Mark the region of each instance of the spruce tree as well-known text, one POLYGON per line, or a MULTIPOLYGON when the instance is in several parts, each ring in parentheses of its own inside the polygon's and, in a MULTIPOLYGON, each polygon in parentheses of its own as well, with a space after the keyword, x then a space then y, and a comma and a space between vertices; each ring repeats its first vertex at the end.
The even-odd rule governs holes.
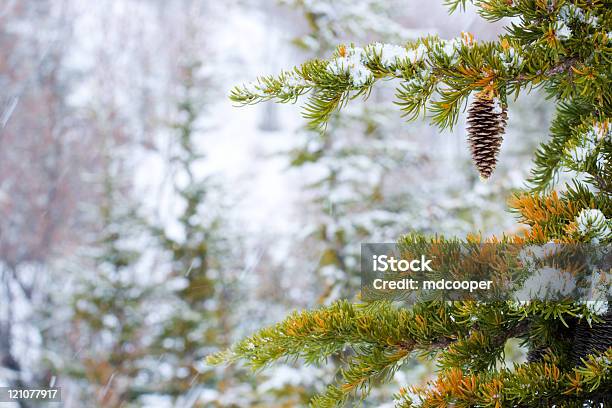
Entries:
MULTIPOLYGON (((230 98, 241 105, 265 101, 294 102, 305 96, 304 115, 313 129, 324 129, 335 112, 357 97, 367 97, 381 80, 393 80, 396 85, 396 103, 409 120, 426 115, 440 130, 456 126, 461 110, 473 100, 488 100, 502 113, 511 99, 541 87, 557 105, 547 140, 536 151, 529 189, 511 198, 510 205, 527 229, 501 239, 505 242, 536 245, 550 242, 611 244, 612 239, 611 160, 612 148, 610 76, 612 10, 608 1, 557 0, 473 0, 474 5, 482 17, 493 22, 510 17, 506 32, 493 42, 480 42, 467 32, 451 42, 430 35, 402 45, 372 44, 363 48, 341 44, 331 58, 311 60, 293 69, 235 88, 230 98), (568 170, 574 179, 558 186, 558 177, 568 170)), ((208 358, 210 363, 243 360, 255 368, 262 368, 278 360, 298 358, 309 364, 325 362, 329 357, 350 349, 334 383, 311 403, 317 407, 343 406, 353 395, 365 398, 373 385, 388 380, 409 356, 419 353, 435 358, 440 370, 427 388, 408 387, 398 390, 396 402, 399 407, 489 406, 493 407, 554 406, 600 406, 609 403, 612 386, 610 327, 612 316, 607 301, 519 302, 422 302, 406 309, 387 301, 356 303, 340 300, 329 306, 293 314, 283 322, 262 330, 225 351, 208 358), (508 368, 501 365, 504 344, 514 337, 530 349, 528 362, 508 368)), ((437 239, 409 235, 398 240, 400 246, 409 247, 413 241, 432 242, 437 239)), ((466 6, 466 0, 448 0, 451 12, 466 6)), ((469 237, 472 242, 499 242, 498 238, 469 237)))

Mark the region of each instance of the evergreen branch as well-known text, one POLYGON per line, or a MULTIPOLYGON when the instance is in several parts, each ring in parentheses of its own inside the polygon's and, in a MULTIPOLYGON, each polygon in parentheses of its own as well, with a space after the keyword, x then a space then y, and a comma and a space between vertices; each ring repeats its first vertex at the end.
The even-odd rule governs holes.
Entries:
POLYGON ((243 359, 256 370, 278 360, 302 358, 309 364, 321 363, 329 357, 350 350, 344 369, 340 369, 338 383, 330 386, 324 394, 313 399, 312 407, 322 408, 343 406, 353 394, 361 399, 367 396, 373 382, 387 382, 410 354, 417 351, 427 354, 441 352, 439 362, 442 368, 464 367, 477 372, 495 365, 500 359, 504 343, 511 337, 528 338, 539 346, 557 347, 548 334, 533 329, 532 322, 539 321, 540 327, 550 327, 551 332, 558 330, 551 326, 561 319, 583 314, 589 316, 585 306, 568 303, 543 304, 534 302, 521 306, 511 303, 484 304, 471 301, 450 304, 433 302, 414 305, 412 310, 396 308, 387 302, 376 302, 366 305, 358 305, 340 301, 328 307, 294 314, 281 323, 263 330, 237 344, 233 348, 211 356, 207 360, 209 364, 219 364, 243 359))
POLYGON ((208 362, 214 364, 244 359, 255 369, 261 368, 277 360, 285 358, 303 358, 309 363, 320 363, 326 358, 345 349, 346 345, 379 348, 386 350, 390 347, 402 352, 410 352, 416 349, 428 351, 449 339, 454 340, 462 335, 463 329, 452 321, 446 312, 452 310, 452 306, 434 302, 419 304, 413 310, 399 309, 386 302, 377 302, 367 305, 352 304, 346 301, 338 301, 330 306, 311 311, 295 313, 279 324, 263 330, 235 345, 231 350, 209 357, 208 362))
POLYGON ((399 391, 397 408, 442 407, 452 401, 455 406, 532 407, 566 406, 571 402, 575 406, 581 406, 587 400, 595 404, 605 402, 606 393, 612 386, 612 346, 603 352, 589 355, 583 362, 583 366, 565 372, 553 361, 548 361, 515 365, 514 370, 504 369, 494 372, 466 373, 457 368, 444 372, 426 388, 412 387, 399 391))
POLYGON ((426 353, 435 352, 437 348, 444 347, 466 334, 466 328, 454 323, 451 317, 454 306, 443 303, 432 302, 416 305, 412 310, 396 308, 387 302, 377 302, 366 305, 356 305, 342 300, 327 307, 323 307, 317 310, 295 313, 281 323, 263 330, 240 342, 231 349, 211 356, 206 360, 210 364, 217 364, 244 359, 252 368, 259 369, 277 360, 302 358, 309 364, 320 363, 332 355, 336 355, 350 347, 351 355, 345 368, 339 371, 339 384, 328 387, 327 392, 313 400, 313 407, 330 407, 341 406, 353 394, 360 390, 362 399, 368 394, 372 380, 388 381, 404 360, 414 351, 419 350, 426 353))
MULTIPOLYGON (((262 77, 256 82, 234 88, 230 97, 234 102, 244 105, 270 100, 284 103, 295 102, 304 94, 311 94, 304 108, 304 115, 313 127, 319 128, 324 127, 331 114, 345 105, 348 100, 360 96, 366 97, 378 80, 391 79, 399 80, 397 87, 397 102, 409 120, 415 119, 430 108, 433 112, 432 122, 442 128, 452 127, 456 122, 462 105, 472 92, 484 92, 491 97, 499 96, 505 104, 507 92, 513 92, 517 96, 524 87, 546 84, 550 92, 566 97, 584 94, 585 88, 594 85, 587 81, 566 81, 558 78, 581 72, 585 78, 592 74, 593 70, 580 71, 585 64, 578 56, 557 54, 543 57, 547 52, 539 37, 525 43, 510 36, 501 36, 497 42, 476 42, 470 34, 463 34, 460 39, 447 41, 434 37, 427 37, 409 42, 404 47, 375 43, 364 48, 340 46, 330 59, 309 61, 289 72, 283 72, 277 77, 262 77)), ((596 85, 601 89, 605 88, 606 82, 596 85)))
POLYGON ((340 109, 350 99, 360 96, 367 96, 377 81, 384 79, 400 80, 397 89, 398 104, 409 119, 414 119, 429 108, 433 111, 432 122, 443 128, 451 127, 456 123, 461 106, 472 92, 484 92, 492 96, 498 96, 505 101, 506 96, 503 90, 510 89, 516 92, 532 83, 536 83, 570 69, 577 62, 576 58, 565 59, 546 69, 552 62, 543 60, 534 53, 520 48, 519 44, 504 37, 497 42, 477 43, 471 35, 464 34, 460 39, 445 41, 435 37, 428 37, 409 42, 403 47, 375 43, 364 48, 340 46, 330 60, 310 60, 289 73, 283 72, 277 77, 262 77, 257 82, 237 87, 231 92, 231 99, 238 104, 251 104, 272 99, 278 102, 295 102, 304 94, 311 93, 304 109, 304 115, 314 127, 320 128, 325 125, 333 111, 340 109), (526 62, 515 57, 520 54, 531 56, 526 62))
POLYGON ((446 369, 459 366, 475 369, 494 366, 500 359, 503 346, 508 338, 525 336, 533 319, 557 319, 561 316, 572 316, 584 311, 584 307, 532 304, 521 306, 511 303, 483 304, 475 302, 455 302, 451 304, 437 302, 419 303, 411 309, 398 308, 387 302, 376 302, 365 305, 352 304, 345 301, 339 301, 330 306, 294 314, 281 323, 261 331, 237 344, 229 350, 210 356, 207 360, 209 364, 219 364, 243 359, 253 368, 260 369, 278 360, 302 358, 309 364, 317 364, 334 355, 349 351, 349 355, 344 368, 340 369, 338 383, 329 387, 326 393, 315 398, 312 403, 317 408, 342 406, 352 395, 358 393, 358 398, 366 398, 374 381, 388 382, 392 375, 413 352, 420 352, 428 355, 440 352, 440 365, 446 369), (483 346, 487 352, 482 356, 483 346), (482 357, 475 360, 477 354, 482 357))

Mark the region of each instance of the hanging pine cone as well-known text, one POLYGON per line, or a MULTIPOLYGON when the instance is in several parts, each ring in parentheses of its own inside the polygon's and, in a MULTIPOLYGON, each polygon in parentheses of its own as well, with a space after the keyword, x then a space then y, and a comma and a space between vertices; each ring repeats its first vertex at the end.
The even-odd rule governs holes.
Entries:
POLYGON ((468 139, 473 160, 481 176, 486 179, 490 177, 497 163, 497 158, 503 139, 507 118, 507 112, 506 107, 499 104, 497 100, 487 98, 481 95, 477 95, 469 108, 467 122, 469 126, 467 129, 468 133, 468 139))

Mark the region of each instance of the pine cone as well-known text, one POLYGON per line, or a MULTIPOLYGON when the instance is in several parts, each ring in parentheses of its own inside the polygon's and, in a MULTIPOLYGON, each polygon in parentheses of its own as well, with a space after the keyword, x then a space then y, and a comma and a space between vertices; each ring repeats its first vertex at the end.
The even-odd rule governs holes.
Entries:
POLYGON ((581 320, 576 323, 574 340, 572 348, 572 356, 573 362, 575 366, 581 365, 581 358, 584 358, 588 353, 589 348, 590 348, 589 344, 591 336, 591 329, 588 324, 588 323, 583 320, 581 320))
MULTIPOLYGON (((605 315, 601 316, 603 320, 602 322, 589 324, 583 319, 578 322, 576 326, 573 348, 573 362, 575 366, 584 366, 582 359, 586 359, 589 354, 594 354, 606 351, 612 344, 612 311, 609 310, 605 315)), ((582 406, 597 407, 599 406, 604 407, 606 402, 610 401, 609 391, 604 390, 595 394, 582 406)))
POLYGON ((468 133, 468 139, 473 160, 481 176, 486 179, 490 177, 497 163, 497 158, 503 139, 507 118, 507 111, 505 106, 500 106, 496 100, 491 99, 478 95, 469 108, 467 122, 469 126, 467 129, 468 133))
POLYGON ((594 323, 590 326, 583 320, 578 323, 576 328, 573 354, 575 365, 582 365, 580 358, 586 358, 587 355, 604 351, 612 345, 612 311, 608 311, 605 315, 601 316, 603 320, 602 322, 594 323))

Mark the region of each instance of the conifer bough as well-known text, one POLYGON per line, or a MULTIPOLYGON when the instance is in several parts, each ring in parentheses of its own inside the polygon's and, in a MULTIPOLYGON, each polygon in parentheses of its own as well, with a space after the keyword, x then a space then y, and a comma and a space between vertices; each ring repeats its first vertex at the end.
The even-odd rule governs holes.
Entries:
MULTIPOLYGON (((536 150, 530 190, 516 195, 509 203, 526 229, 502 239, 506 243, 536 245, 552 242, 612 244, 612 61, 612 4, 607 0, 472 0, 482 18, 493 21, 509 18, 505 33, 494 42, 478 42, 469 33, 449 42, 430 36, 402 45, 372 44, 365 47, 339 46, 332 58, 312 60, 279 75, 263 77, 252 83, 234 88, 230 99, 239 104, 253 104, 261 101, 294 102, 305 96, 304 114, 314 128, 324 128, 331 115, 355 97, 366 97, 379 80, 395 80, 397 105, 409 120, 426 115, 440 128, 452 128, 470 95, 477 98, 470 111, 470 137, 476 163, 485 178, 493 169, 506 119, 505 108, 510 97, 540 86, 556 104, 556 114, 549 130, 549 138, 536 150), (560 193, 553 191, 559 171, 572 171, 575 177, 560 193), (491 110, 493 101, 501 107, 501 111, 491 110)), ((324 363, 327 358, 349 350, 334 381, 324 393, 312 399, 312 407, 340 407, 353 398, 366 398, 373 384, 387 382, 408 358, 416 353, 435 358, 440 369, 437 377, 425 387, 406 386, 396 396, 397 407, 600 407, 610 403, 612 386, 612 316, 607 297, 589 301, 501 303, 458 302, 446 303, 419 303, 408 309, 388 303, 353 304, 344 300, 312 311, 296 312, 282 322, 258 332, 225 351, 208 358, 211 364, 245 359, 253 368, 262 368, 278 360, 299 359, 310 364, 324 363), (509 338, 517 338, 530 351, 528 362, 504 368, 503 348, 509 338)), ((466 5, 467 0, 448 0, 451 12, 466 5)), ((487 240, 469 236, 473 242, 500 242, 495 237, 487 240)), ((400 248, 416 237, 399 238, 400 248)), ((427 242, 439 242, 439 238, 417 237, 427 242)))
MULTIPOLYGON (((304 116, 314 128, 324 128, 333 113, 356 97, 366 97, 380 80, 394 80, 396 84, 396 102, 403 115, 410 120, 424 115, 442 129, 454 127, 469 95, 479 93, 498 98, 503 106, 507 105, 509 96, 518 97, 521 92, 542 86, 552 98, 558 98, 561 104, 570 101, 590 107, 601 105, 606 109, 587 109, 592 121, 603 122, 607 120, 610 101, 605 95, 610 88, 610 50, 612 33, 609 1, 560 1, 528 0, 513 1, 491 0, 473 2, 484 19, 495 21, 507 17, 515 19, 496 42, 478 42, 470 33, 462 33, 457 39, 445 40, 430 36, 398 45, 374 43, 363 48, 341 45, 330 59, 315 59, 275 76, 264 76, 253 82, 235 87, 230 96, 235 103, 245 105, 270 100, 286 103, 307 97, 303 107, 304 116)), ((533 180, 541 189, 554 179, 556 165, 563 154, 553 144, 542 146, 537 154, 533 180)), ((447 1, 453 10, 466 3, 461 0, 447 1)))

